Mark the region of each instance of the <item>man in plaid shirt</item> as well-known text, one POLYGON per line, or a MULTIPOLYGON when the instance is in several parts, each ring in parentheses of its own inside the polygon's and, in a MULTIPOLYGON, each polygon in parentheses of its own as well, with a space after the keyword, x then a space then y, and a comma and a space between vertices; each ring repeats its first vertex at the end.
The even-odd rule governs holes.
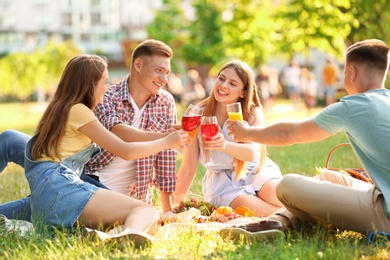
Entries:
MULTIPOLYGON (((95 109, 95 114, 104 126, 123 140, 130 142, 151 140, 165 136, 169 128, 176 123, 176 110, 173 95, 162 89, 168 81, 167 77, 170 72, 170 60, 172 56, 172 49, 160 41, 152 40, 146 40, 136 47, 133 53, 131 71, 122 81, 112 87, 106 92, 103 104, 98 104, 95 109), (145 130, 149 132, 136 131, 135 129, 145 130)), ((171 210, 169 196, 174 190, 176 183, 176 152, 169 149, 142 159, 126 161, 103 149, 92 158, 85 167, 85 175, 98 175, 102 184, 111 189, 150 203, 152 199, 151 192, 153 184, 160 190, 163 212, 171 210)))
MULTIPOLYGON (((172 49, 162 42, 154 40, 146 40, 136 47, 133 53, 131 71, 122 81, 112 87, 106 92, 103 104, 98 104, 95 108, 95 114, 104 126, 123 140, 130 142, 154 140, 165 136, 170 130, 171 126, 176 124, 176 109, 173 96, 168 92, 162 89, 168 81, 167 77, 170 72, 170 60, 172 56, 172 49)), ((154 184, 160 191, 163 211, 167 212, 171 210, 169 197, 175 189, 176 181, 176 152, 169 149, 142 159, 126 161, 101 148, 99 153, 93 156, 85 166, 82 179, 98 186, 105 187, 124 194, 137 198, 151 204, 151 191, 154 184), (100 179, 101 183, 95 180, 97 175, 100 179)), ((24 155, 24 147, 30 137, 17 131, 7 132, 9 136, 4 136, 1 148, 4 154, 0 161, 0 168, 3 169, 10 160, 23 167, 24 155)), ((31 210, 29 205, 30 197, 22 199, 0 205, 0 213, 10 218, 30 220, 31 210)))

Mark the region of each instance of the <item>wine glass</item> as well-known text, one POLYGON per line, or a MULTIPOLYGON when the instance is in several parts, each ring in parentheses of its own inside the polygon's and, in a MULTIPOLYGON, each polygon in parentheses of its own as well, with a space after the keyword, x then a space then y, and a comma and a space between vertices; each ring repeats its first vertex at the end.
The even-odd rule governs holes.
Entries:
POLYGON ((190 104, 186 110, 185 111, 182 118, 181 122, 183 130, 187 131, 189 133, 188 136, 187 141, 184 145, 184 147, 187 147, 190 143, 197 131, 196 131, 201 121, 201 111, 199 107, 194 105, 190 104))
MULTIPOLYGON (((216 116, 203 116, 201 119, 201 133, 203 138, 207 141, 209 140, 218 133, 218 124, 216 116)), ((219 164, 215 163, 211 157, 211 152, 213 151, 207 150, 206 149, 205 154, 207 159, 206 160, 207 162, 203 165, 208 166, 214 166, 219 164)))

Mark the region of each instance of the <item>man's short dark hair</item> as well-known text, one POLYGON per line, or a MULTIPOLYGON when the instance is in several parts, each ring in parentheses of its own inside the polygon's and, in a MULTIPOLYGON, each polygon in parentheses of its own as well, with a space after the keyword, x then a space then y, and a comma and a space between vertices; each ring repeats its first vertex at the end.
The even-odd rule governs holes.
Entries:
POLYGON ((169 46, 162 42, 157 40, 151 39, 144 41, 137 46, 134 50, 132 56, 132 64, 138 57, 145 56, 161 56, 165 57, 172 58, 173 54, 172 50, 169 46))
POLYGON ((374 67, 381 70, 386 70, 388 67, 388 46, 383 41, 376 39, 370 39, 358 42, 352 45, 347 49, 346 56, 346 62, 352 62, 361 64, 365 64, 371 67, 374 67))

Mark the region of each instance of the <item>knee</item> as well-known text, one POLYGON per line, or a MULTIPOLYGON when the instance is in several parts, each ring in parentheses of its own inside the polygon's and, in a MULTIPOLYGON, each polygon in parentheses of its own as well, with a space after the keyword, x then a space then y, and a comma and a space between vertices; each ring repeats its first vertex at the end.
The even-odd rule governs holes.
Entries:
POLYGON ((296 193, 296 189, 299 189, 300 185, 300 178, 304 176, 302 176, 297 174, 288 174, 283 177, 279 183, 276 188, 276 195, 281 202, 284 197, 289 196, 296 193))
POLYGON ((152 207, 148 210, 150 210, 150 215, 153 222, 154 222, 158 221, 160 216, 158 210, 156 208, 152 207))
POLYGON ((17 135, 17 131, 15 130, 7 130, 3 131, 0 135, 0 143, 5 143, 5 141, 9 142, 15 139, 14 137, 17 135))
POLYGON ((143 205, 142 210, 142 214, 143 212, 144 216, 148 216, 147 220, 151 223, 157 222, 159 218, 159 214, 158 210, 154 207, 150 205, 146 204, 147 205, 143 205))
POLYGON ((24 147, 30 138, 30 136, 16 130, 4 130, 0 135, 0 144, 1 146, 18 147, 24 147))
POLYGON ((324 169, 326 170, 323 170, 317 175, 313 177, 314 179, 321 180, 329 180, 329 181, 334 179, 342 173, 340 173, 336 171, 330 170, 324 169))

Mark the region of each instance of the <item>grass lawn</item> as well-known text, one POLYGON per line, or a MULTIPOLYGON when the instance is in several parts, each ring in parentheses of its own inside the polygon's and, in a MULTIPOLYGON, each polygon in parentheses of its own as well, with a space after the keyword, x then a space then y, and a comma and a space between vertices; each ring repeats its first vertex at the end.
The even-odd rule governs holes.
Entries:
MULTIPOLYGON (((147 259, 364 259, 390 259, 390 247, 373 246, 368 244, 366 236, 352 232, 333 232, 320 228, 315 228, 314 234, 289 234, 285 240, 280 240, 269 243, 251 243, 244 240, 237 242, 223 240, 215 232, 199 233, 184 229, 177 231, 173 234, 165 232, 163 228, 155 237, 155 243, 151 248, 137 252, 128 244, 121 245, 105 244, 98 241, 84 241, 80 239, 77 233, 58 232, 53 236, 46 235, 40 236, 33 235, 29 240, 11 235, 3 236, 0 229, 0 259, 147 259)), ((316 174, 316 168, 324 167, 326 158, 331 148, 347 139, 342 135, 336 135, 324 141, 312 144, 303 144, 284 147, 269 147, 269 155, 279 166, 284 174, 292 172, 310 176, 316 174)), ((29 104, 17 104, 0 104, 0 131, 11 128, 32 134, 39 118, 44 110, 45 105, 29 104)), ((11 163, 0 176, 0 203, 20 198, 29 194, 29 188, 22 169, 11 163)), ((276 107, 265 112, 266 123, 271 123, 278 120, 292 120, 306 117, 310 115, 304 108, 294 112, 286 101, 279 101, 276 107)), ((357 160, 348 148, 341 148, 334 153, 331 163, 333 167, 358 166, 357 160)), ((201 195, 201 181, 203 177, 204 169, 199 165, 197 175, 191 188, 191 192, 201 195)), ((160 206, 157 191, 154 201, 156 207, 160 206)), ((183 110, 182 106, 178 105, 179 119, 183 110)), ((178 166, 182 158, 179 153, 178 158, 178 166)), ((313 115, 319 110, 315 110, 310 113, 313 115)))

